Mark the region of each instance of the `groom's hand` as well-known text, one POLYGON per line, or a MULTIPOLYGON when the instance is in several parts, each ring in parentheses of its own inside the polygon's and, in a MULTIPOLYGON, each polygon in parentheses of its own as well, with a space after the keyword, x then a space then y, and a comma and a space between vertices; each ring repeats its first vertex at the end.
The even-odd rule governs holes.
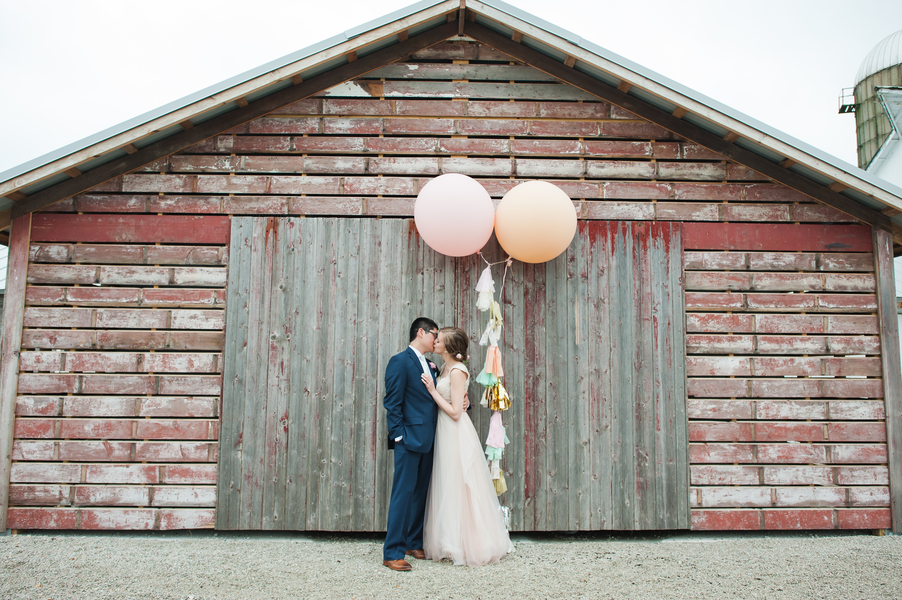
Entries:
POLYGON ((465 392, 464 398, 463 409, 465 411, 469 409, 469 405, 468 392, 465 392))

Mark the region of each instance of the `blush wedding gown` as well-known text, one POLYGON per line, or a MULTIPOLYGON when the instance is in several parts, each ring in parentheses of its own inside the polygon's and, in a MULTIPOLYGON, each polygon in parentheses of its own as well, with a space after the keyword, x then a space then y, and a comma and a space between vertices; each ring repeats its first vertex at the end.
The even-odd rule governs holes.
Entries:
MULTIPOLYGON (((487 464, 478 435, 465 410, 457 422, 439 408, 435 435, 433 469, 427 497, 424 530, 424 550, 427 558, 437 561, 449 557, 456 565, 479 566, 496 562, 513 549, 503 518, 487 464)), ((443 398, 450 401, 450 370, 458 369, 469 375, 465 365, 457 364, 436 381, 436 389, 443 398)))

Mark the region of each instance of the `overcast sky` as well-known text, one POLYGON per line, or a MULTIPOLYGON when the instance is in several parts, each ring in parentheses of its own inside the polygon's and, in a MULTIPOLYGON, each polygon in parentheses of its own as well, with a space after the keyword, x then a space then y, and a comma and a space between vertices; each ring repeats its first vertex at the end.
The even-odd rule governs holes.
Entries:
MULTIPOLYGON (((408 5, 408 0, 197 1, 0 0, 0 54, 3 75, 0 97, 0 172, 176 99, 408 5)), ((837 97, 843 87, 853 86, 856 72, 865 55, 884 37, 902 28, 902 3, 898 0, 753 0, 632 0, 518 0, 514 5, 845 160, 855 162, 854 116, 837 114, 837 97)))
MULTIPOLYGON (((79 0, 0 0, 0 132, 0 172, 230 77, 411 4, 408 0, 179 1, 79 0)), ((853 164, 856 160, 853 115, 837 115, 837 99, 843 87, 852 87, 860 62, 881 39, 902 28, 902 0, 631 0, 517 0, 514 5, 853 164)))

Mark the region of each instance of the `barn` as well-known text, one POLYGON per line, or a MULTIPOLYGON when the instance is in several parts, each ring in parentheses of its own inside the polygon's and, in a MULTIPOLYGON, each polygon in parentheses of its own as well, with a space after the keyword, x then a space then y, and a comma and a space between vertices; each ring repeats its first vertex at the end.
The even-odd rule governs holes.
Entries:
MULTIPOLYGON (((425 0, 0 176, 0 227, 8 229, 10 261, 0 353, 0 530, 170 530, 174 529, 384 531, 392 466, 381 399, 385 362, 406 345, 405 327, 420 314, 463 327, 477 340, 483 326, 473 293, 482 259, 444 257, 424 244, 411 219, 417 191, 440 173, 462 173, 477 179, 496 201, 519 182, 551 181, 573 199, 578 233, 565 254, 545 264, 513 263, 503 293, 505 380, 514 402, 504 419, 512 440, 503 463, 513 531, 902 529, 902 401, 892 258, 902 244, 902 189, 498 0, 425 0)), ((476 407, 476 428, 486 433, 490 411, 476 407)), ((492 239, 483 255, 502 261, 503 249, 492 239)))

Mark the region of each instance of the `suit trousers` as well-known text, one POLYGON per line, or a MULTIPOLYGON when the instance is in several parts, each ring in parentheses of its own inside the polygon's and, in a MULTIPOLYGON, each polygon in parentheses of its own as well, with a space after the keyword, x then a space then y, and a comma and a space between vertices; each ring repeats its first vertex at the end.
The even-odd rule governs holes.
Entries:
POLYGON ((407 450, 402 441, 394 447, 394 471, 388 515, 386 539, 383 552, 384 560, 396 560, 404 558, 407 549, 423 549, 423 535, 426 501, 433 465, 433 451, 422 453, 407 450))

